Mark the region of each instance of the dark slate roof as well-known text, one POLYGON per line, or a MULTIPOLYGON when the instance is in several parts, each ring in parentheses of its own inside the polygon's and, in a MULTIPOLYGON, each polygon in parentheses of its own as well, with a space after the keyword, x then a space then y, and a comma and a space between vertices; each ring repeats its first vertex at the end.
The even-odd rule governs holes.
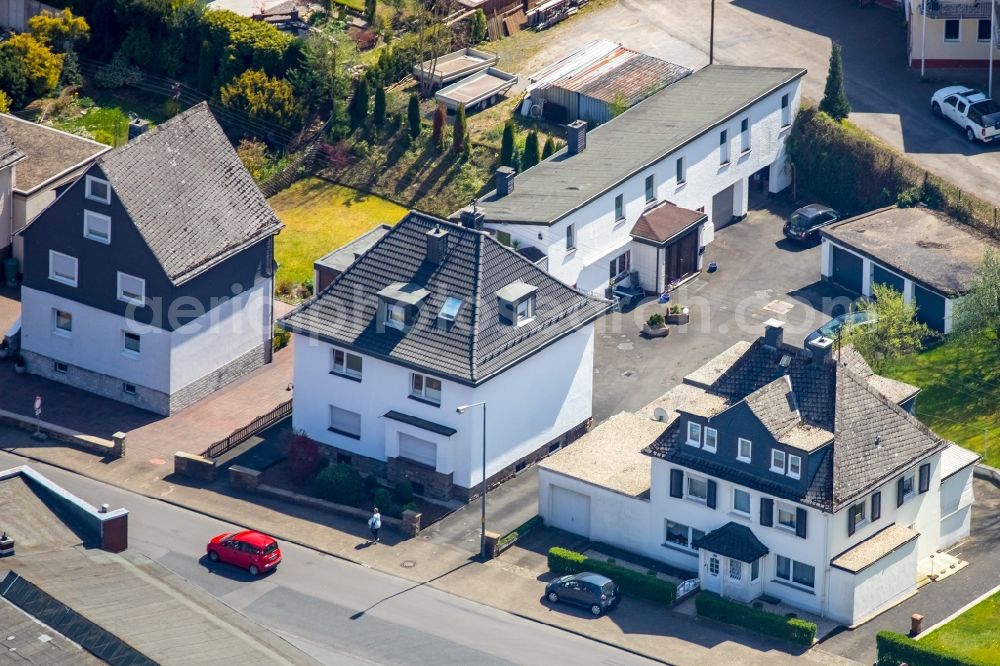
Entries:
POLYGON ((111 150, 109 146, 50 127, 18 118, 8 114, 0 114, 0 126, 11 138, 25 158, 18 166, 13 190, 24 193, 30 193, 52 181, 68 175, 77 169, 83 169, 99 155, 111 150))
POLYGON ((754 534, 748 527, 733 522, 729 522, 721 527, 709 533, 694 542, 696 548, 704 549, 723 556, 736 559, 746 563, 751 563, 768 554, 769 550, 754 534))
POLYGON ((443 425, 415 416, 402 413, 391 409, 382 416, 397 421, 444 436, 450 437, 456 433, 458 429, 443 425))
POLYGON ((758 339, 705 392, 724 397, 731 408, 744 403, 778 441, 795 428, 809 427, 833 433, 833 443, 819 447, 808 455, 801 486, 778 475, 761 475, 728 460, 698 455, 695 449, 681 445, 678 420, 644 452, 711 475, 828 511, 835 511, 921 460, 950 445, 880 392, 872 379, 877 377, 861 356, 849 348, 825 362, 815 360, 801 349, 784 344, 771 348, 758 339), (787 370, 778 364, 787 355, 787 370))
POLYGON ((207 105, 202 102, 125 145, 100 157, 97 162, 136 227, 172 282, 180 284, 238 252, 277 233, 282 225, 247 171, 207 105))
POLYGON ((706 214, 672 205, 668 203, 664 203, 643 213, 639 218, 630 233, 634 237, 650 241, 658 244, 662 244, 686 230, 707 219, 706 214))
POLYGON ((610 302, 586 295, 560 282, 487 234, 415 212, 410 213, 312 300, 293 310, 279 324, 289 330, 464 383, 476 385, 594 320, 610 308, 610 302), (378 293, 393 284, 416 284, 430 293, 420 304, 415 324, 404 332, 382 326, 376 320, 378 293), (517 281, 536 287, 536 318, 519 327, 501 323, 497 292, 517 281), (438 226, 447 232, 448 249, 440 266, 427 261, 426 234, 438 226), (449 296, 463 300, 454 323, 448 329, 438 326, 438 314, 449 296))
POLYGON ((23 154, 18 148, 10 134, 5 128, 3 124, 0 124, 0 168, 8 167, 23 158, 23 154))

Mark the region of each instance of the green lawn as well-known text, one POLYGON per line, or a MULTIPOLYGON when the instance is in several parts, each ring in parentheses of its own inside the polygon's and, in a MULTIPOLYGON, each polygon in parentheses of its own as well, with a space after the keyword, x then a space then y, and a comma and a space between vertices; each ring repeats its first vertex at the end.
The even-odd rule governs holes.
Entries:
POLYGON ((387 200, 317 178, 304 178, 268 200, 270 204, 285 225, 275 241, 275 253, 279 266, 276 281, 278 293, 287 292, 291 286, 312 280, 314 261, 381 223, 396 224, 408 210, 387 200))
POLYGON ((1000 619, 1000 592, 986 599, 920 640, 920 644, 939 648, 955 656, 972 660, 978 663, 1000 663, 1000 634, 997 630, 1000 619))
POLYGON ((93 107, 86 110, 83 116, 68 117, 64 116, 52 121, 52 125, 59 129, 75 134, 82 135, 107 145, 116 146, 126 143, 128 139, 128 129, 129 119, 127 113, 118 107, 93 107))
POLYGON ((985 337, 973 343, 964 340, 950 339, 922 353, 905 357, 889 365, 884 375, 921 387, 917 400, 917 417, 941 436, 984 455, 986 464, 1000 468, 1000 346, 993 337, 985 337))

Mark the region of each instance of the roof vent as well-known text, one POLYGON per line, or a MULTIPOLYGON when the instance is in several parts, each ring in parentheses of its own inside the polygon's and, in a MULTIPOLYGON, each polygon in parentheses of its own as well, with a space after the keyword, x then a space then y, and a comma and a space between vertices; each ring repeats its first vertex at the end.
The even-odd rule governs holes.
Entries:
POLYGON ((791 362, 792 358, 789 354, 783 355, 779 361, 779 366, 782 368, 787 370, 791 362))
POLYGON ((880 435, 876 435, 875 439, 874 440, 874 444, 876 448, 880 448, 881 444, 881 439, 880 435))

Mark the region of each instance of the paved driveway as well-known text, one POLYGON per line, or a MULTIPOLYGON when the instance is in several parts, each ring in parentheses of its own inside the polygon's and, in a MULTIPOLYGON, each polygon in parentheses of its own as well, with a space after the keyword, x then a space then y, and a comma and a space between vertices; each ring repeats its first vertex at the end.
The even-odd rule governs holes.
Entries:
MULTIPOLYGON (((929 97, 941 82, 958 82, 985 87, 985 71, 929 72, 930 83, 920 83, 919 71, 906 69, 905 36, 902 14, 873 5, 859 10, 856 0, 716 0, 715 62, 730 64, 803 67, 809 70, 803 89, 806 96, 818 101, 823 95, 831 39, 843 46, 847 91, 854 110, 850 119, 895 147, 910 154, 921 166, 984 198, 1000 204, 1000 156, 995 147, 970 146, 959 133, 929 114, 929 97)), ((707 64, 710 3, 687 0, 621 0, 614 5, 591 12, 551 29, 548 44, 520 69, 525 75, 563 56, 593 39, 610 39, 637 50, 696 69, 707 64)))

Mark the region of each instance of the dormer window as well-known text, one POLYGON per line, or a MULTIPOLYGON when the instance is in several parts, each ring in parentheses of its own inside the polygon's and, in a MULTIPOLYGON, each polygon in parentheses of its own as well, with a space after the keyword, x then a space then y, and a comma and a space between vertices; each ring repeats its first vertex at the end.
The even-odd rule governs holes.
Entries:
POLYGON ((536 287, 517 280, 497 292, 499 315, 501 322, 511 325, 522 325, 533 320, 536 312, 536 287))
POLYGON ((686 443, 699 448, 701 444, 701 424, 692 421, 689 421, 687 425, 687 436, 686 443))
POLYGON ((533 294, 517 303, 516 312, 516 320, 518 324, 524 323, 534 318, 535 314, 535 296, 533 294))
POLYGON ((797 479, 801 478, 801 460, 800 456, 794 455, 788 455, 788 464, 787 475, 792 478, 797 479))
POLYGON ((785 474, 785 452, 778 449, 772 449, 771 463, 770 470, 780 474, 785 474))
POLYGON ((406 308, 402 305, 394 303, 390 303, 386 305, 386 312, 385 325, 401 330, 407 326, 406 308))
POLYGON ((378 319, 380 325, 399 330, 403 330, 412 325, 416 318, 420 304, 430 293, 421 286, 411 283, 393 283, 378 293, 379 302, 378 319))

